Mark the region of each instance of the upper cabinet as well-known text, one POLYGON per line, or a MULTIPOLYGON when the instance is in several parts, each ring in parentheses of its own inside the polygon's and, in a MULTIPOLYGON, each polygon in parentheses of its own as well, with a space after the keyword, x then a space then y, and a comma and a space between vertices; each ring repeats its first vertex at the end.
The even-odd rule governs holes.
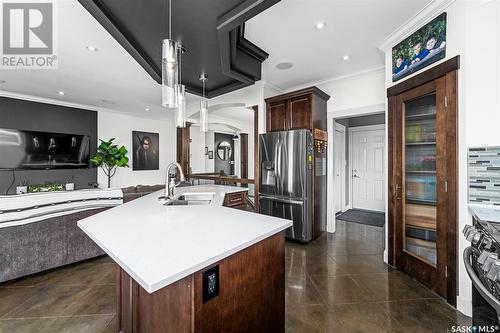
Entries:
POLYGON ((312 87, 269 98, 265 100, 266 104, 266 126, 267 132, 278 131, 301 129, 310 129, 312 132, 314 128, 326 131, 327 124, 326 120, 327 108, 327 102, 330 96, 316 87, 312 87))

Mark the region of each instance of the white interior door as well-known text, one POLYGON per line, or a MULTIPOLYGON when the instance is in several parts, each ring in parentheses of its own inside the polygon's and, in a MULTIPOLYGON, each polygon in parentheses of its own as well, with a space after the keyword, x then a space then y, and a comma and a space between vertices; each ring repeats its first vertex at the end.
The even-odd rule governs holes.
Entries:
POLYGON ((351 133, 351 148, 352 192, 352 206, 355 208, 378 211, 384 211, 385 180, 384 175, 384 156, 385 142, 384 128, 379 129, 353 130, 351 133))
POLYGON ((334 139, 334 200, 334 204, 335 214, 342 210, 342 196, 345 196, 342 186, 342 176, 343 174, 342 169, 345 162, 343 156, 343 151, 345 146, 344 141, 344 133, 338 130, 335 130, 334 139))

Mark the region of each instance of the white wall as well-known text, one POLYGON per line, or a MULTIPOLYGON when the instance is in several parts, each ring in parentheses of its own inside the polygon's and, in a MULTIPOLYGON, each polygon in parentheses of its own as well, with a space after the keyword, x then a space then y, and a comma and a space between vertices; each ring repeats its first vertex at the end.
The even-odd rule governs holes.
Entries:
MULTIPOLYGON (((119 168, 111 181, 111 187, 124 187, 133 185, 144 184, 152 185, 155 184, 163 184, 165 181, 165 170, 168 164, 176 160, 176 131, 174 123, 169 120, 148 119, 144 118, 103 111, 98 111, 98 139, 104 139, 115 138, 115 143, 119 145, 125 145, 129 152, 128 155, 130 160, 129 164, 130 168, 119 168), (132 171, 132 132, 133 130, 159 133, 159 170, 145 171, 132 171)), ((101 170, 98 171, 98 181, 101 187, 107 187, 107 178, 101 170)))
MULTIPOLYGON (((254 158, 254 133, 253 135, 254 127, 253 122, 244 122, 240 120, 216 115, 217 111, 214 112, 209 112, 209 130, 203 139, 203 154, 204 158, 202 160, 198 160, 194 157, 194 153, 192 150, 191 155, 192 166, 193 169, 202 170, 202 166, 205 171, 196 171, 199 172, 213 172, 214 168, 214 160, 209 160, 207 156, 204 155, 204 147, 207 146, 209 150, 213 150, 215 155, 214 138, 214 132, 218 133, 235 134, 235 132, 221 124, 227 124, 240 129, 241 133, 248 133, 248 163, 249 167, 248 172, 248 177, 253 179, 254 172, 253 168, 254 158)), ((240 141, 235 141, 235 174, 239 176, 239 167, 241 164, 239 149, 240 141)), ((198 146, 201 139, 196 136, 196 133, 195 136, 191 135, 193 141, 190 147, 198 146)), ((195 132, 199 132, 199 128, 196 124, 191 127, 191 133, 195 132)), ((242 111, 235 108, 235 112, 242 111)))
POLYGON ((391 36, 381 48, 386 52, 386 87, 392 86, 391 77, 391 57, 390 48, 411 33, 444 11, 447 11, 447 57, 433 66, 457 55, 461 56, 461 66, 458 77, 458 132, 459 140, 458 155, 458 234, 458 289, 457 306, 459 311, 471 316, 471 283, 462 261, 463 250, 469 245, 460 233, 464 226, 472 223, 472 218, 467 208, 467 148, 475 146, 500 145, 500 93, 500 53, 499 49, 500 31, 500 1, 470 0, 457 0, 455 1, 441 1, 419 15, 405 26, 401 27, 403 34, 391 36))
MULTIPOLYGON (((275 88, 269 87, 264 81, 259 81, 253 85, 216 97, 209 100, 209 105, 223 104, 228 103, 241 103, 245 104, 245 107, 249 107, 258 106, 259 120, 259 133, 265 133, 265 111, 264 98, 280 93, 275 88)), ((195 114, 198 110, 198 103, 194 103, 187 106, 187 114, 190 115, 195 114)))
POLYGON ((205 154, 205 133, 199 131, 199 127, 190 127, 190 137, 191 141, 190 146, 190 163, 191 173, 205 173, 205 160, 207 157, 205 154))
MULTIPOLYGON (((208 148, 208 151, 213 151, 214 157, 215 159, 214 142, 214 130, 210 130, 205 133, 205 144, 208 148)), ((210 172, 214 172, 215 168, 214 159, 209 159, 207 154, 205 157, 205 172, 209 173, 210 172)))

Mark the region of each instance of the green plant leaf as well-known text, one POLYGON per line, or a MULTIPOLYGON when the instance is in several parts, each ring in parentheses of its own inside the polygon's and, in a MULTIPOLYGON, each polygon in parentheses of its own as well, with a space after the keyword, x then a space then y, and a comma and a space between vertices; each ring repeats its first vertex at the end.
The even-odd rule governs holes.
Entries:
POLYGON ((107 174, 114 174, 113 170, 117 167, 128 167, 128 163, 129 159, 126 155, 128 152, 125 146, 117 147, 119 146, 112 143, 116 138, 112 138, 108 140, 104 140, 100 139, 100 144, 97 148, 96 154, 90 158, 89 162, 108 171, 107 174))

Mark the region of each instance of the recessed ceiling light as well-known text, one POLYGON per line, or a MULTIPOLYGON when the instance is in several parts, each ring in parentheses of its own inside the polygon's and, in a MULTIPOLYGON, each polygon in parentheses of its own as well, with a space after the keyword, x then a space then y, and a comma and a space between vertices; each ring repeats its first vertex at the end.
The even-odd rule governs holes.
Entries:
POLYGON ((61 96, 65 95, 65 92, 61 91, 57 91, 58 95, 62 95, 61 96))
POLYGON ((316 29, 323 29, 326 25, 326 23, 321 21, 319 22, 317 22, 315 26, 316 29))
POLYGON ((343 56, 343 60, 349 60, 350 58, 351 57, 347 54, 343 56))
POLYGON ((286 70, 289 69, 293 67, 293 63, 287 62, 281 62, 283 63, 278 63, 275 67, 278 69, 282 70, 286 70))
POLYGON ((150 111, 150 108, 147 108, 146 106, 145 111, 150 111))
POLYGON ((96 52, 99 50, 95 47, 93 46, 88 46, 86 47, 89 51, 96 52))
POLYGON ((104 103, 109 104, 115 104, 115 102, 110 100, 104 99, 100 100, 104 103))

